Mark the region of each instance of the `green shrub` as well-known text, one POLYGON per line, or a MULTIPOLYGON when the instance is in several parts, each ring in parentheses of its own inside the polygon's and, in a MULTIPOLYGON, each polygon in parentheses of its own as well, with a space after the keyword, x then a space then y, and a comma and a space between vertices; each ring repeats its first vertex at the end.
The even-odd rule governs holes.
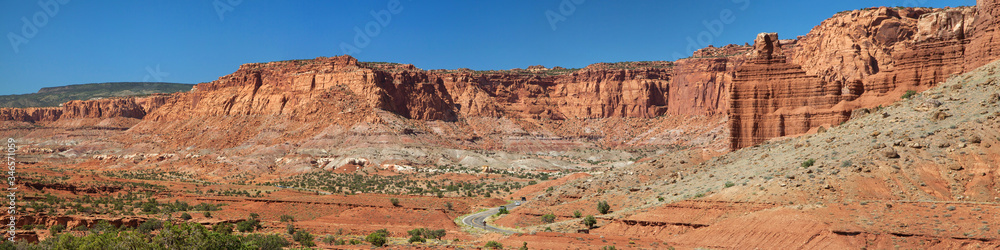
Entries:
POLYGON ((229 234, 233 232, 233 225, 229 223, 221 223, 214 226, 213 226, 212 230, 215 232, 223 234, 229 234))
POLYGON ((426 240, 419 236, 413 235, 408 239, 408 243, 421 242, 421 243, 426 242, 426 240))
POLYGON ((486 242, 486 248, 497 249, 503 249, 503 244, 500 244, 500 242, 492 241, 486 242))
POLYGON ((333 244, 337 242, 337 239, 331 235, 326 235, 321 241, 327 244, 333 244))
POLYGON ((731 182, 733 181, 728 181, 725 183, 725 187, 727 188, 735 186, 735 183, 731 182))
POLYGON ((96 224, 92 230, 93 232, 98 233, 116 232, 118 229, 117 227, 111 224, 106 220, 99 220, 96 224))
POLYGON ((505 206, 501 206, 498 211, 496 215, 498 216, 501 215, 505 214, 509 214, 509 210, 507 210, 505 206))
POLYGON ((555 215, 550 213, 551 214, 546 214, 541 216, 542 221, 546 223, 550 223, 554 222, 556 217, 555 215))
POLYGON ((159 205, 154 202, 152 203, 143 203, 141 207, 141 208, 143 212, 151 214, 158 213, 160 210, 158 206, 159 205))
POLYGON ((208 211, 205 211, 203 214, 204 217, 208 218, 212 218, 212 214, 208 211))
POLYGON ((485 248, 496 249, 502 249, 503 247, 504 246, 500 243, 496 241, 490 241, 486 243, 485 248))
POLYGON ((413 238, 413 236, 429 239, 441 239, 446 235, 446 231, 443 229, 433 230, 426 228, 417 228, 406 232, 413 238))
POLYGON ((65 225, 57 224, 55 225, 54 225, 49 228, 50 234, 51 235, 55 235, 62 232, 66 227, 65 225))
POLYGON ((391 198, 390 201, 393 206, 399 206, 399 200, 396 198, 391 198))
POLYGON ((243 221, 237 223, 236 228, 239 232, 253 232, 257 229, 261 227, 259 223, 259 221, 252 219, 251 220, 247 220, 243 221))
POLYGON ((184 220, 188 220, 192 219, 192 216, 186 212, 181 214, 180 218, 184 220))
POLYGON ((846 160, 842 162, 841 167, 849 167, 853 165, 853 162, 849 160, 846 160))
POLYGON ((901 99, 908 99, 915 95, 916 93, 917 92, 913 90, 909 90, 903 95, 902 95, 901 99))
POLYGON ((583 219, 582 223, 588 227, 589 228, 593 228, 596 223, 597 223, 596 218, 591 215, 589 215, 583 219))
POLYGON ((579 210, 575 210, 577 211, 574 211, 573 216, 574 214, 574 218, 579 218, 583 215, 582 214, 579 210))
POLYGON ((446 236, 446 231, 443 229, 439 229, 435 230, 431 230, 427 232, 424 236, 424 237, 429 239, 431 238, 440 240, 441 239, 446 236))
POLYGON ((816 161, 815 159, 809 159, 805 161, 801 164, 802 169, 803 168, 807 168, 810 167, 814 165, 816 161))
POLYGON ((597 205, 597 210, 602 214, 606 214, 610 212, 610 205, 605 201, 599 201, 597 205))
POLYGON ((520 246, 519 250, 528 250, 527 243, 525 242, 521 242, 523 243, 521 247, 520 246))
POLYGON ((303 230, 297 230, 293 236, 293 240, 294 240, 300 244, 307 247, 312 247, 316 245, 313 240, 314 240, 314 236, 307 232, 303 230))
POLYGON ((385 245, 387 241, 388 233, 384 228, 380 230, 372 233, 368 235, 365 239, 365 241, 366 241, 373 245, 373 246, 380 247, 385 245))
MULTIPOLYGON (((251 234, 244 238, 244 246, 255 246, 250 249, 282 249, 290 244, 286 239, 274 234, 268 235, 251 234)), ((227 249, 225 248, 218 248, 221 249, 227 249)))
POLYGON ((280 222, 289 222, 294 221, 294 217, 290 215, 285 214, 280 216, 280 222))
POLYGON ((286 230, 287 234, 292 235, 296 232, 296 229, 294 225, 292 224, 287 224, 286 226, 286 230))
POLYGON ((163 227, 163 223, 160 220, 156 219, 150 219, 140 224, 137 229, 142 233, 148 233, 157 230, 161 229, 163 227))

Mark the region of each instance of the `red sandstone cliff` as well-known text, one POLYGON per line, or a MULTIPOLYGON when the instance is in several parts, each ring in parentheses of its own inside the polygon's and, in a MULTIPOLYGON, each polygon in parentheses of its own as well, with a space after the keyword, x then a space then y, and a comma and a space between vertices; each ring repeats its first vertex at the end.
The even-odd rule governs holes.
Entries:
POLYGON ((467 70, 422 70, 408 64, 362 63, 349 56, 240 65, 238 71, 212 82, 199 84, 191 92, 149 97, 66 102, 60 109, 0 109, 0 120, 43 122, 64 119, 125 117, 143 119, 138 131, 175 135, 174 140, 189 141, 210 131, 219 131, 211 140, 232 146, 276 129, 276 135, 314 136, 326 125, 382 124, 379 109, 415 120, 456 121, 467 118, 493 118, 563 120, 622 117, 627 118, 649 118, 666 115, 730 115, 730 142, 733 149, 754 145, 770 138, 804 133, 819 126, 835 125, 848 119, 852 110, 895 102, 904 90, 924 90, 954 74, 963 72, 1000 57, 997 30, 998 0, 979 0, 979 7, 943 9, 911 8, 901 9, 879 8, 841 13, 823 22, 807 35, 793 40, 779 40, 776 34, 759 35, 753 47, 734 45, 701 49, 690 58, 669 62, 598 63, 579 70, 532 66, 525 70, 478 72, 467 70), (208 120, 218 121, 215 126, 203 123, 208 120), (272 126, 283 123, 278 130, 272 126))
POLYGON ((760 35, 755 43, 752 59, 740 67, 731 89, 730 104, 730 119, 731 147, 735 149, 754 145, 774 137, 801 134, 819 126, 836 125, 849 119, 852 110, 888 104, 898 100, 902 93, 908 90, 925 90, 953 75, 971 70, 997 58, 995 39, 997 33, 991 24, 997 14, 996 1, 981 1, 978 7, 943 9, 939 10, 922 8, 906 9, 879 8, 839 14, 817 26, 806 36, 796 40, 778 41, 776 34, 760 35))
POLYGON ((38 122, 40 121, 44 122, 57 121, 64 111, 60 108, 0 108, 0 121, 38 122))
POLYGON ((1000 58, 1000 30, 997 30, 1000 25, 1000 0, 977 0, 977 6, 976 17, 970 30, 970 41, 966 51, 966 63, 967 70, 981 66, 1000 58))
POLYGON ((114 118, 132 118, 141 119, 150 111, 155 109, 164 104, 170 99, 170 95, 160 94, 147 97, 136 97, 101 99, 97 100, 75 101, 70 101, 62 104, 61 107, 43 108, 0 108, 0 121, 43 122, 53 122, 62 119, 99 118, 97 119, 114 118))

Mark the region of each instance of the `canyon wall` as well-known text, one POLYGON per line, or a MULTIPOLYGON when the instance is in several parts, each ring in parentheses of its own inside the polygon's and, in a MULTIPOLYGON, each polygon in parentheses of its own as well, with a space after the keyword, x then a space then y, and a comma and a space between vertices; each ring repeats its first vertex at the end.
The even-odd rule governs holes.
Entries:
POLYGON ((996 1, 980 1, 980 6, 943 9, 909 8, 899 9, 886 7, 840 13, 818 25, 807 35, 794 40, 778 40, 776 34, 762 34, 756 39, 750 60, 739 68, 730 95, 730 146, 734 149, 756 145, 771 138, 805 133, 820 126, 833 126, 848 120, 853 109, 886 105, 899 100, 903 93, 910 90, 921 91, 929 88, 951 76, 969 71, 997 58, 995 40, 996 32, 992 23, 996 14, 996 1))
POLYGON ((977 9, 976 18, 971 29, 971 38, 966 53, 966 65, 968 69, 979 67, 995 60, 1000 59, 1000 31, 997 30, 1000 25, 1000 0, 977 0, 977 9))
POLYGON ((96 118, 100 119, 120 117, 142 119, 148 112, 161 106, 171 99, 170 95, 162 94, 158 94, 145 97, 135 97, 100 99, 99 100, 73 101, 63 103, 61 107, 41 108, 0 108, 0 121, 39 122, 52 122, 64 119, 96 118))
POLYGON ((58 120, 63 113, 62 108, 0 108, 0 121, 36 122, 49 122, 58 120))
POLYGON ((596 64, 580 70, 562 74, 549 74, 551 69, 503 71, 480 73, 469 71, 425 71, 406 65, 360 63, 348 56, 330 58, 243 65, 234 73, 211 83, 198 84, 190 93, 176 94, 178 100, 163 107, 169 110, 153 115, 153 120, 180 119, 191 116, 268 115, 289 114, 290 109, 313 99, 318 92, 334 90, 355 96, 367 107, 390 111, 411 119, 452 121, 460 117, 478 117, 543 118, 556 120, 619 117, 650 118, 666 114, 683 115, 709 115, 723 113, 728 108, 724 103, 735 66, 728 58, 688 59, 679 61, 676 68, 672 62, 650 62, 633 64, 596 64), (173 114, 186 114, 180 118, 173 114))
POLYGON ((195 139, 209 129, 220 133, 215 140, 234 145, 274 129, 268 126, 287 122, 279 131, 301 137, 311 136, 327 125, 383 124, 379 111, 387 111, 411 120, 455 122, 483 118, 577 122, 609 118, 653 118, 661 116, 729 116, 729 142, 732 149, 755 145, 771 138, 805 133, 818 127, 836 125, 849 119, 852 110, 893 103, 907 90, 925 90, 955 74, 965 72, 1000 57, 997 27, 998 0, 980 0, 978 7, 940 9, 918 8, 877 8, 840 13, 816 26, 807 36, 781 41, 777 34, 760 34, 751 46, 730 45, 718 48, 710 46, 678 61, 599 63, 577 70, 536 66, 505 71, 422 70, 408 64, 359 62, 350 56, 246 64, 213 82, 198 84, 189 92, 145 97, 66 102, 60 109, 0 109, 0 120, 48 122, 66 119, 122 117, 140 119, 138 132, 187 135, 173 139, 180 141, 195 139), (205 121, 219 121, 214 126, 205 121))

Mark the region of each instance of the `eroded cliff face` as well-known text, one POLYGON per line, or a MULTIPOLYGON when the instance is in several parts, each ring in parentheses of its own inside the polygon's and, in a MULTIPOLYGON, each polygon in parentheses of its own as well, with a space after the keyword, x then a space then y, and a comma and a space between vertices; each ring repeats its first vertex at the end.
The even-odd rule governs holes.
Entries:
POLYGON ((58 120, 64 111, 60 108, 0 108, 0 121, 34 122, 49 122, 58 120))
POLYGON ((966 63, 967 70, 979 67, 995 60, 1000 59, 1000 30, 997 30, 1000 25, 1000 0, 977 0, 977 7, 976 18, 971 29, 970 41, 966 53, 966 63))
POLYGON ((695 52, 693 57, 671 62, 598 63, 579 70, 533 66, 523 70, 479 72, 468 70, 422 70, 407 64, 359 62, 350 56, 246 64, 213 82, 198 84, 191 92, 149 97, 68 102, 58 109, 32 110, 1 109, 0 119, 35 122, 77 119, 141 118, 137 132, 169 135, 167 140, 186 142, 209 136, 206 146, 223 147, 254 141, 265 144, 347 131, 365 134, 404 132, 402 122, 388 122, 385 111, 416 122, 438 121, 451 122, 447 130, 455 140, 473 140, 482 131, 506 131, 513 134, 552 135, 558 133, 534 127, 535 121, 555 121, 555 128, 599 118, 647 119, 663 116, 729 116, 729 142, 732 150, 754 145, 771 138, 805 133, 820 126, 833 126, 849 119, 852 110, 891 103, 908 90, 924 90, 954 74, 961 73, 1000 57, 997 30, 998 0, 980 0, 978 7, 941 9, 915 8, 879 8, 840 13, 822 23, 806 36, 783 41, 775 34, 761 34, 752 46, 709 47, 695 52), (519 124, 525 129, 484 129, 476 127, 495 122, 501 124, 519 124), (343 126, 331 132, 327 127, 331 125, 343 126))
POLYGON ((61 107, 43 108, 0 108, 0 121, 39 122, 44 123, 65 120, 92 118, 98 119, 117 118, 127 118, 142 119, 148 112, 157 108, 171 99, 170 95, 160 94, 144 97, 133 97, 78 101, 72 101, 63 103, 61 107))
POLYGON ((731 147, 736 148, 751 146, 770 138, 804 133, 814 126, 842 121, 849 117, 851 110, 831 109, 841 101, 856 98, 856 92, 842 92, 843 86, 838 82, 830 83, 816 76, 806 73, 800 65, 788 62, 783 50, 783 46, 775 33, 759 34, 755 41, 755 47, 751 58, 737 69, 736 78, 732 85, 730 98, 730 125, 731 147))
POLYGON ((795 40, 779 41, 776 34, 763 34, 756 39, 752 59, 739 68, 731 91, 730 108, 731 148, 737 149, 758 144, 771 138, 805 133, 820 126, 832 126, 848 120, 852 111, 859 108, 869 108, 898 101, 903 93, 910 90, 923 91, 951 76, 969 71, 995 59, 994 29, 988 25, 996 14, 995 1, 980 1, 980 6, 944 9, 910 8, 905 9, 879 8, 841 13, 817 26, 808 35, 795 40))

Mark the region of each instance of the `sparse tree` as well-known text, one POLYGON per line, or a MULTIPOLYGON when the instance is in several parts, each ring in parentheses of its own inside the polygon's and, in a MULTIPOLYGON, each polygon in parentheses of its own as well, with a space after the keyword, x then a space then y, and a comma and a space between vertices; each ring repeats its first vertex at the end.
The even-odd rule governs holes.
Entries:
POLYGON ((556 217, 555 215, 550 213, 551 214, 546 214, 541 216, 542 221, 546 223, 550 223, 554 222, 556 217))
POLYGON ((502 249, 503 247, 504 246, 500 243, 496 241, 490 241, 486 243, 485 248, 496 249, 502 249))
POLYGON ((591 215, 589 215, 583 219, 582 223, 588 227, 589 228, 593 228, 596 223, 597 223, 596 218, 591 215))
POLYGON ((299 230, 294 233, 293 240, 294 240, 302 245, 306 247, 312 247, 316 245, 313 240, 314 240, 314 236, 307 232, 303 230, 299 230))
POLYGON ((597 205, 597 210, 602 214, 606 214, 610 212, 610 205, 606 202, 608 201, 599 201, 597 205))
POLYGON ((387 240, 386 238, 388 235, 380 230, 372 233, 368 235, 365 239, 368 242, 374 246, 379 247, 383 246, 386 244, 387 240))

